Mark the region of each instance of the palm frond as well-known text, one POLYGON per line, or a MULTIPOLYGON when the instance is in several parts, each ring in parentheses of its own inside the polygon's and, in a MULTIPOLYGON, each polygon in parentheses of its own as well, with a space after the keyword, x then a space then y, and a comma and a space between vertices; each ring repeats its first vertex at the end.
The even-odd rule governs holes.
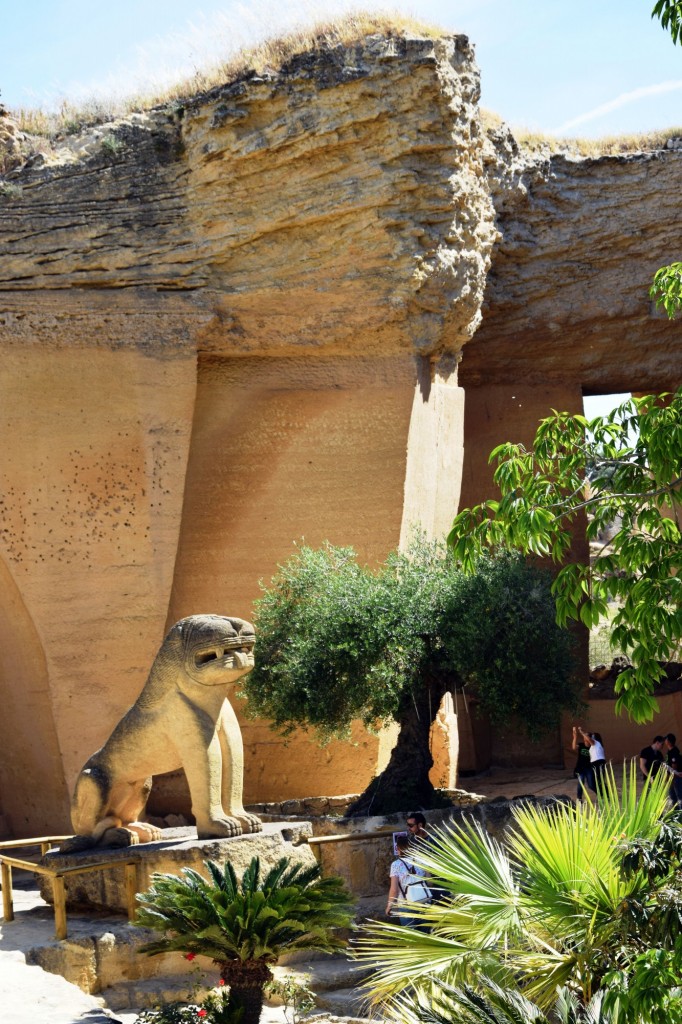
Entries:
MULTIPOLYGON (((259 890, 260 872, 260 860, 256 855, 245 869, 242 877, 241 888, 242 893, 247 894, 254 894, 259 890)), ((228 867, 232 868, 231 863, 228 867)))
POLYGON ((373 973, 364 986, 373 1002, 381 1002, 396 996, 407 988, 415 990, 424 983, 431 984, 436 977, 455 982, 469 982, 484 965, 486 970, 500 980, 508 975, 494 948, 476 948, 438 933, 419 931, 391 923, 370 921, 359 938, 352 944, 352 957, 372 968, 373 973))
POLYGON ((475 925, 476 930, 492 940, 504 934, 516 932, 522 926, 519 883, 508 855, 497 841, 486 832, 478 822, 468 821, 461 825, 446 825, 436 829, 428 844, 418 848, 413 856, 414 861, 425 869, 433 882, 457 895, 447 904, 434 904, 424 915, 433 927, 465 932, 475 925))
POLYGON ((458 988, 442 983, 438 984, 431 1006, 419 1009, 417 1019, 425 1024, 451 1024, 456 1021, 460 1024, 549 1024, 548 1019, 540 1009, 515 988, 502 988, 488 977, 480 978, 477 991, 468 986, 458 988))
POLYGON ((670 779, 665 771, 650 774, 640 791, 638 785, 638 772, 635 758, 623 763, 620 789, 616 784, 614 771, 609 765, 602 775, 600 786, 599 811, 607 827, 613 834, 626 839, 639 838, 653 838, 657 833, 662 819, 669 816, 668 801, 670 779))
POLYGON ((585 1006, 578 998, 575 992, 566 987, 562 987, 558 991, 553 1013, 556 1018, 556 1024, 611 1024, 611 1015, 605 1011, 603 1005, 604 993, 599 990, 585 1006))

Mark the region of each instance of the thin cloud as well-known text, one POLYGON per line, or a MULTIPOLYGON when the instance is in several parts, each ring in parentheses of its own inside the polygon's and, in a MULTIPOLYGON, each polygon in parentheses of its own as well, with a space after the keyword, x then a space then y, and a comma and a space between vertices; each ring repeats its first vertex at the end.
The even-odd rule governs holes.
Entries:
POLYGON ((567 121, 557 128, 552 130, 549 134, 556 135, 563 135, 580 125, 593 120, 639 100, 671 92, 682 89, 682 80, 673 80, 639 88, 622 94, 610 101, 567 121))

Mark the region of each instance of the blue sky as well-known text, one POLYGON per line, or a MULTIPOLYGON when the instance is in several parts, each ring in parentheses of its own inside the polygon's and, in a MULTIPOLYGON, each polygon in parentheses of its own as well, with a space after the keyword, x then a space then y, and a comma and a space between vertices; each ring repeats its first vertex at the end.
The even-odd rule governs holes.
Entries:
POLYGON ((482 75, 483 105, 497 112, 514 127, 571 135, 594 136, 634 132, 682 125, 682 47, 674 45, 650 14, 653 0, 481 0, 434 0, 352 3, 347 0, 321 2, 274 0, 192 4, 179 0, 118 0, 110 6, 83 0, 31 0, 21 3, 5 1, 2 20, 1 100, 11 108, 33 106, 56 107, 64 98, 77 102, 97 96, 127 95, 190 73, 193 69, 259 39, 352 7, 396 9, 451 30, 465 32, 475 44, 482 75))

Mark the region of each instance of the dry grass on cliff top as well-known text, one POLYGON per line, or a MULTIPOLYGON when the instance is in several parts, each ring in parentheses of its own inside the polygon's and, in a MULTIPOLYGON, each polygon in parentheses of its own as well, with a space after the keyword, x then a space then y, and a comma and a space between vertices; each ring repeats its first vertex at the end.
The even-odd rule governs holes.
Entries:
POLYGON ((116 101, 93 100, 79 105, 64 101, 58 113, 48 113, 39 109, 22 108, 11 112, 22 130, 28 134, 52 137, 76 133, 87 126, 112 121, 133 112, 142 112, 151 108, 184 101, 237 79, 249 70, 261 73, 267 70, 278 72, 287 61, 300 54, 338 45, 351 45, 372 34, 378 34, 388 37, 401 37, 409 34, 438 39, 444 35, 443 29, 394 12, 354 12, 335 19, 322 21, 279 37, 266 40, 253 47, 243 49, 220 62, 198 70, 190 77, 161 90, 116 101))
POLYGON ((616 136, 609 136, 601 138, 581 138, 559 137, 521 131, 514 132, 515 138, 521 147, 532 152, 547 151, 552 154, 559 153, 588 157, 614 156, 627 153, 657 151, 665 148, 668 139, 672 137, 682 137, 682 127, 671 127, 666 129, 616 136))
MULTIPOLYGON (((618 136, 607 136, 598 138, 562 137, 530 131, 523 126, 512 126, 511 132, 521 149, 529 153, 550 155, 557 154, 580 157, 595 158, 641 152, 659 151, 665 148, 669 138, 682 138, 682 127, 676 126, 639 133, 634 133, 618 136)), ((492 111, 481 109, 480 115, 483 128, 487 131, 493 131, 506 126, 502 118, 492 111)))
MULTIPOLYGON (((192 76, 161 90, 116 101, 93 100, 78 105, 65 100, 57 113, 49 113, 39 109, 21 109, 11 112, 21 130, 30 135, 52 139, 78 133, 88 126, 110 122, 133 112, 143 112, 152 108, 182 102, 237 79, 249 70, 278 72, 287 61, 300 54, 338 45, 351 45, 372 34, 394 37, 413 35, 430 38, 441 38, 445 33, 441 27, 426 23, 394 11, 372 12, 357 11, 334 19, 321 21, 279 37, 268 39, 253 47, 240 50, 218 63, 196 71, 192 76)), ((520 146, 530 152, 561 153, 583 157, 594 157, 660 150, 671 136, 682 137, 682 128, 675 127, 663 130, 597 139, 562 138, 534 133, 518 128, 513 132, 520 146)), ((482 109, 481 116, 484 127, 494 127, 502 122, 497 114, 482 109)))

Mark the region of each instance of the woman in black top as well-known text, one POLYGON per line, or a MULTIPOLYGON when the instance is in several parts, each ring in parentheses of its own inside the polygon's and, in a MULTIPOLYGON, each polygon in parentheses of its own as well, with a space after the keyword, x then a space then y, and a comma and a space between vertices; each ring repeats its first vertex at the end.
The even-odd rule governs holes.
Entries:
POLYGON ((578 730, 576 726, 573 726, 572 750, 577 751, 577 759, 574 771, 574 776, 577 780, 577 797, 578 801, 582 801, 584 787, 588 785, 588 780, 590 776, 590 747, 582 738, 578 739, 578 730))

